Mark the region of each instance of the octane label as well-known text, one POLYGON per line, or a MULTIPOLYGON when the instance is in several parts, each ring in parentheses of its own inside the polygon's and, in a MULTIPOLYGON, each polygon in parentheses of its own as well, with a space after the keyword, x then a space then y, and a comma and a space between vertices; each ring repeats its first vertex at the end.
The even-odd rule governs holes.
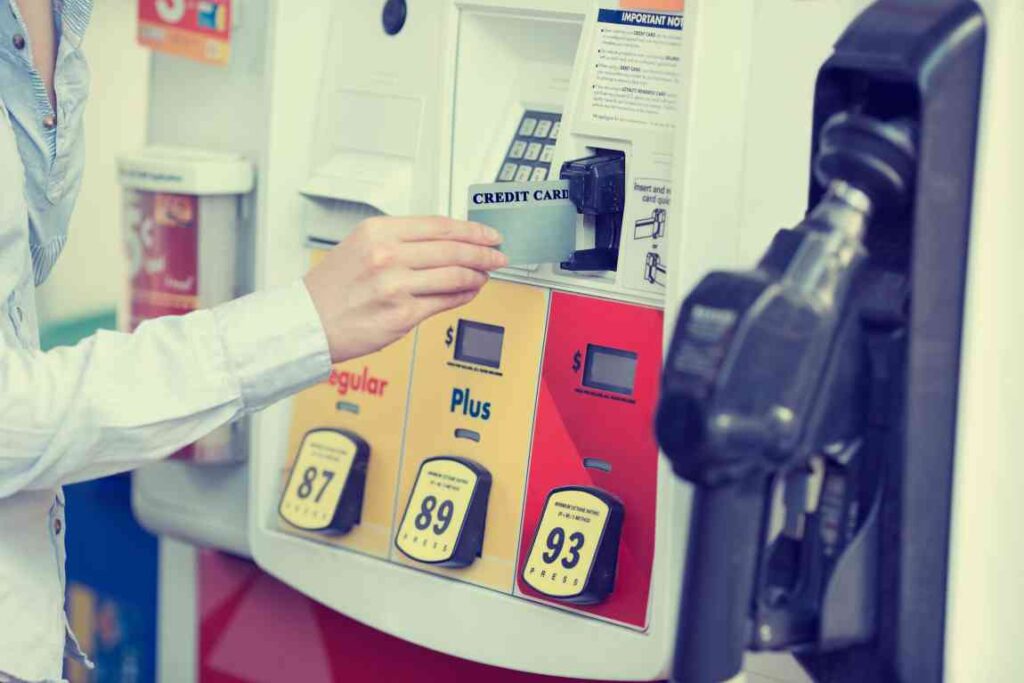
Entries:
POLYGON ((324 429, 309 432, 304 438, 290 474, 279 508, 280 515, 291 524, 305 530, 321 530, 330 527, 358 450, 358 445, 346 435, 334 430, 324 429))
POLYGON ((396 546, 410 558, 427 563, 441 563, 452 559, 465 523, 468 511, 478 484, 478 475, 460 461, 444 458, 425 460, 419 471, 396 538, 396 546))
POLYGON ((548 498, 523 573, 523 580, 540 593, 557 598, 570 598, 581 594, 585 589, 594 564, 595 555, 603 537, 609 516, 609 507, 603 500, 587 492, 579 490, 554 491, 548 498))

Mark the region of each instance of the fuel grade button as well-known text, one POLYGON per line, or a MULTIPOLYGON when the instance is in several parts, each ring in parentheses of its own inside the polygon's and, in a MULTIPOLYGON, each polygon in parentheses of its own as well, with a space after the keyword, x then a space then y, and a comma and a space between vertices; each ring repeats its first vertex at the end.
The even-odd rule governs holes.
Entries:
POLYGON ((601 602, 613 591, 616 577, 619 544, 624 516, 624 506, 615 496, 596 488, 575 486, 554 489, 548 495, 522 574, 522 581, 544 596, 575 604, 592 604, 601 602))
POLYGON ((300 529, 331 534, 344 534, 360 522, 370 449, 366 441, 356 434, 347 430, 322 428, 309 431, 303 438, 282 495, 278 510, 281 517, 290 524, 300 529))
POLYGON ((419 562, 448 567, 464 567, 469 565, 481 554, 491 482, 491 476, 488 470, 474 461, 460 457, 440 456, 427 459, 421 464, 395 539, 396 547, 408 557, 419 562))

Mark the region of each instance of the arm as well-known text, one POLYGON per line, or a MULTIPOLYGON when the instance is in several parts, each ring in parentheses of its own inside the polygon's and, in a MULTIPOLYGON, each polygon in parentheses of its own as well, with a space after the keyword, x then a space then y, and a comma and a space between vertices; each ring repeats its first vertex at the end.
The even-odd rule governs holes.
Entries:
POLYGON ((0 499, 25 489, 43 489, 123 471, 166 456, 229 421, 267 405, 325 377, 333 363, 368 354, 404 336, 426 316, 469 302, 487 280, 486 272, 507 264, 505 257, 489 247, 501 241, 496 232, 480 225, 439 218, 421 219, 372 219, 364 223, 304 278, 287 287, 247 296, 207 311, 149 321, 130 335, 103 331, 76 346, 42 353, 0 347, 0 499))
POLYGON ((0 348, 0 480, 0 498, 23 489, 42 489, 122 471, 168 455, 214 429, 322 378, 329 371, 330 359, 323 329, 306 289, 298 281, 288 287, 239 299, 216 309, 146 322, 132 335, 104 331, 74 346, 45 353, 0 348))

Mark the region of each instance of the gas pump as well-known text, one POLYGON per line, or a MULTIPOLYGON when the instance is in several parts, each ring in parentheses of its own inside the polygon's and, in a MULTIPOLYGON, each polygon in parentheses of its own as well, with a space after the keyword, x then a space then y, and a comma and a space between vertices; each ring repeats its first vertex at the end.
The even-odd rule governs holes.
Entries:
MULTIPOLYGON (((652 432, 664 351, 665 311, 694 269, 695 242, 722 249, 740 244, 746 227, 687 217, 713 191, 734 187, 742 200, 726 204, 763 219, 764 209, 797 208, 801 198, 780 183, 755 188, 749 168, 765 157, 790 167, 801 161, 806 135, 789 114, 809 109, 811 89, 805 85, 848 16, 838 3, 761 2, 752 14, 744 3, 692 2, 680 11, 627 8, 615 0, 440 1, 410 5, 402 23, 398 11, 373 2, 356 8, 320 1, 276 7, 274 69, 273 129, 289 132, 270 141, 264 225, 272 226, 257 256, 259 283, 270 284, 298 276, 310 259, 308 248, 330 245, 363 216, 437 213, 466 217, 471 186, 488 183, 560 182, 577 213, 563 212, 575 244, 555 259, 506 267, 468 306, 436 316, 389 349, 336 366, 329 380, 255 417, 249 519, 254 559, 263 570, 337 612, 411 642, 466 659, 528 672, 622 680, 657 679, 668 670, 684 542, 672 532, 690 494, 672 476, 652 432), (806 77, 763 88, 761 71, 779 65, 806 77), (736 144, 770 128, 778 151, 736 144), (799 25, 799 37, 785 44, 755 37, 799 25), (319 79, 294 64, 329 56, 319 79), (717 99, 726 93, 747 105, 725 106, 717 99), (588 652, 615 652, 614 662, 588 652), (307 36, 327 26, 317 43, 307 36)), ((749 670, 787 680, 790 674, 758 661, 749 670)))
POLYGON ((861 14, 841 37, 817 76, 809 213, 795 228, 779 231, 754 270, 710 273, 684 299, 667 358, 657 422, 658 438, 678 475, 696 485, 674 668, 675 680, 694 682, 726 680, 741 672, 744 650, 791 651, 818 681, 882 680, 935 681, 943 679, 948 555, 956 440, 961 345, 975 169, 975 147, 986 40, 986 20, 975 2, 878 1, 861 14))

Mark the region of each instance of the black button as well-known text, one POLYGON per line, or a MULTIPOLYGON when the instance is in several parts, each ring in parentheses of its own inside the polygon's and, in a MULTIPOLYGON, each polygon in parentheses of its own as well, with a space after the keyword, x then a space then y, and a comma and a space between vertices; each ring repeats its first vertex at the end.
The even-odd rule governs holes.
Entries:
POLYGON ((405 0, 387 0, 384 6, 382 18, 383 27, 387 34, 392 36, 398 34, 404 26, 407 16, 407 5, 405 0))
POLYGON ((26 42, 23 35, 19 34, 15 34, 12 39, 13 45, 16 50, 20 50, 24 49, 26 42))
POLYGON ((44 127, 48 130, 52 130, 56 127, 57 123, 56 117, 52 115, 48 115, 43 118, 42 123, 44 127))
POLYGON ((55 534, 59 535, 62 530, 62 520, 58 518, 54 520, 54 530, 55 534))

